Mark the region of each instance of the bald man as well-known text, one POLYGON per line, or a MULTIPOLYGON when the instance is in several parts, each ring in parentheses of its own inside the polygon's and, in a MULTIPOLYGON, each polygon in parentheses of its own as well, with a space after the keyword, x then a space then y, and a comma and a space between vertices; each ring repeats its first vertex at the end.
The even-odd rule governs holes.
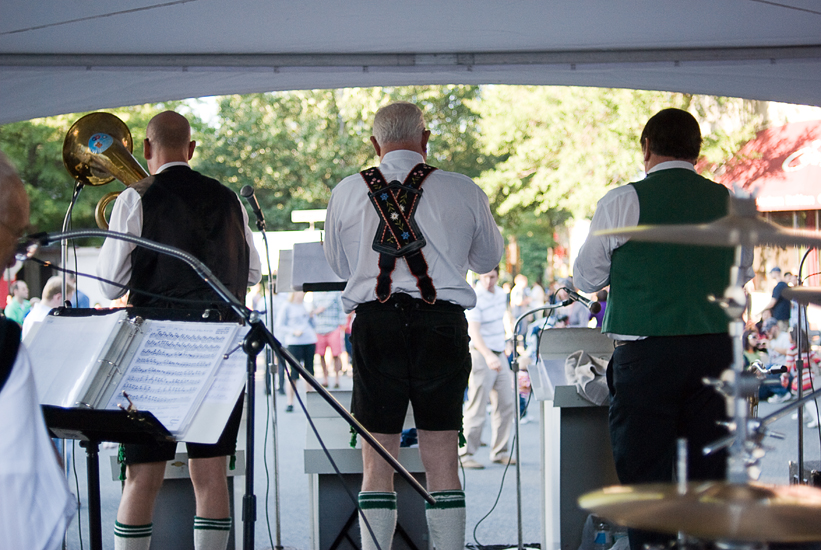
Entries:
MULTIPOLYGON (((220 281, 243 303, 248 286, 260 280, 260 262, 254 246, 246 212, 235 193, 215 180, 192 170, 188 163, 196 148, 188 121, 176 112, 166 111, 152 118, 147 127, 143 150, 151 176, 128 188, 118 198, 111 213, 110 230, 139 236, 186 251, 204 262, 220 281)), ((209 286, 182 261, 122 241, 107 239, 102 247, 97 266, 97 275, 130 288, 129 305, 159 308, 195 307, 182 305, 173 298, 199 301, 202 308, 218 309, 230 320, 230 307, 221 303, 209 286), (150 291, 151 296, 134 291, 150 291)), ((241 395, 217 444, 209 445, 188 443, 189 469, 196 499, 194 538, 196 550, 226 549, 231 523, 226 472, 227 457, 234 454, 242 409, 241 395)), ((174 459, 176 443, 159 443, 155 445, 124 445, 126 480, 115 526, 115 550, 148 550, 151 540, 154 503, 162 484, 167 460, 174 459)), ((126 292, 122 287, 103 283, 102 289, 107 298, 116 299, 126 292)))
MULTIPOLYGON (((39 404, 28 354, 20 339, 20 326, 15 322, 0 318, 0 418, 4 419, 0 450, 0 546, 7 548, 46 549, 55 550, 61 547, 66 527, 76 511, 76 502, 69 490, 44 423, 39 404)), ((17 241, 24 234, 29 221, 29 203, 24 187, 15 170, 6 157, 0 152, 0 265, 4 268, 14 261, 14 253, 17 241)))

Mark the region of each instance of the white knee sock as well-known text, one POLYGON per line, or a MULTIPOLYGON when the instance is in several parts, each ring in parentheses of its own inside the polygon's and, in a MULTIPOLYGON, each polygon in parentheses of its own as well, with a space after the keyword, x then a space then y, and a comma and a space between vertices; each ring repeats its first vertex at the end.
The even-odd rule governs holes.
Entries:
POLYGON ((194 546, 195 550, 226 550, 228 542, 232 522, 231 518, 219 519, 212 519, 195 516, 194 521, 194 546))
POLYGON ((152 528, 153 524, 141 525, 126 525, 115 521, 114 533, 115 537, 115 550, 148 550, 151 542, 152 528))
POLYGON ((460 490, 430 492, 437 502, 436 506, 426 503, 426 517, 433 547, 437 550, 463 550, 465 545, 465 535, 466 513, 464 492, 460 490))
POLYGON ((371 527, 381 550, 390 550, 396 524, 397 511, 396 506, 396 492, 360 492, 358 499, 359 506, 362 511, 359 520, 362 546, 362 550, 377 550, 377 547, 362 517, 364 515, 371 527))

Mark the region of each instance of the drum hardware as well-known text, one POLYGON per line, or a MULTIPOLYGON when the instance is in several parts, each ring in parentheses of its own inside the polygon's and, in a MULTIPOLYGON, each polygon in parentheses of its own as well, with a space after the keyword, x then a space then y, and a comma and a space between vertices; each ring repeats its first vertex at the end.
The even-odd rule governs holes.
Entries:
MULTIPOLYGON (((760 382, 755 374, 761 367, 743 368, 742 316, 747 301, 738 274, 741 269, 742 248, 760 245, 817 247, 821 242, 821 234, 806 231, 787 230, 758 217, 754 199, 730 197, 728 215, 708 224, 640 226, 596 232, 597 236, 621 236, 640 241, 679 244, 735 247, 735 261, 731 271, 730 283, 722 299, 713 299, 722 305, 729 319, 729 334, 733 340, 733 364, 719 379, 704 381, 726 396, 730 435, 703 448, 703 453, 707 454, 729 448, 727 481, 690 482, 684 492, 679 484, 652 484, 608 487, 582 496, 579 500, 580 507, 629 527, 673 534, 680 532, 703 539, 719 541, 715 546, 729 550, 766 548, 766 542, 804 542, 821 540, 821 524, 817 520, 821 512, 821 490, 803 485, 780 486, 761 484, 755 481, 760 473, 759 464, 767 449, 762 443, 765 436, 784 437, 766 429, 768 425, 821 394, 821 390, 810 394, 761 419, 751 415, 760 382)), ((814 294, 802 289, 792 295, 821 301, 821 290, 814 294)))

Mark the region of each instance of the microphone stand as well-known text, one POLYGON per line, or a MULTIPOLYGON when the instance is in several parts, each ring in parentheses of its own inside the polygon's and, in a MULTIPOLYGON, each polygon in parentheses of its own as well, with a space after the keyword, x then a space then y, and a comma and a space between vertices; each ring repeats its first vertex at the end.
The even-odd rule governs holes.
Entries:
MULTIPOLYGON (((266 350, 266 388, 270 383, 273 416, 272 425, 272 446, 274 477, 275 519, 275 534, 276 540, 275 549, 283 549, 281 541, 280 504, 279 466, 278 455, 278 417, 276 405, 276 396, 274 375, 272 374, 273 360, 273 347, 269 346, 266 350)), ((266 318, 272 334, 274 329, 273 292, 273 274, 270 259, 270 254, 266 231, 266 223, 251 186, 246 186, 241 189, 241 194, 251 206, 256 219, 256 225, 261 234, 265 251, 266 262, 268 273, 268 290, 266 294, 266 318)))
POLYGON ((514 377, 514 385, 513 389, 514 393, 515 415, 515 458, 517 509, 517 520, 518 550, 523 550, 522 506, 521 487, 520 432, 519 434, 520 427, 521 413, 519 405, 518 382, 518 376, 519 368, 517 340, 518 338, 518 327, 521 321, 532 314, 542 311, 551 311, 571 304, 573 300, 569 298, 560 303, 536 308, 526 312, 518 317, 514 323, 513 332, 513 351, 510 363, 514 377))
POLYGON ((243 499, 244 548, 250 550, 254 549, 254 523, 256 519, 256 498, 253 491, 254 453, 254 378, 256 363, 255 359, 265 341, 298 372, 359 435, 385 460, 430 504, 437 502, 426 490, 370 433, 283 347, 263 324, 257 312, 250 312, 198 258, 177 248, 125 233, 95 229, 81 229, 56 233, 42 233, 31 235, 20 246, 30 257, 37 249, 31 245, 33 240, 43 246, 52 242, 79 238, 94 237, 111 238, 133 243, 153 251, 179 259, 191 267, 200 278, 251 327, 243 343, 243 349, 248 355, 248 378, 246 392, 246 402, 248 409, 246 455, 246 493, 243 499))

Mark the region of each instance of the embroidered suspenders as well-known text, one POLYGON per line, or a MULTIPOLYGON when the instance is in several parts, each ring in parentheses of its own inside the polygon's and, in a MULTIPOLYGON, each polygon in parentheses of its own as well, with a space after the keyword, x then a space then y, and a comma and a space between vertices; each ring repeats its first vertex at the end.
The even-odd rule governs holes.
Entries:
POLYGON ((421 250, 425 246, 426 242, 414 219, 415 211, 422 194, 421 186, 428 175, 437 168, 421 163, 413 168, 402 184, 397 180, 388 183, 379 169, 375 167, 364 170, 361 174, 370 191, 368 195, 381 219, 372 246, 373 250, 379 253, 379 272, 376 288, 377 299, 381 302, 387 301, 391 294, 391 274, 395 268, 396 257, 404 257, 410 271, 416 279, 423 301, 432 304, 436 301, 436 291, 427 271, 428 267, 421 250))

